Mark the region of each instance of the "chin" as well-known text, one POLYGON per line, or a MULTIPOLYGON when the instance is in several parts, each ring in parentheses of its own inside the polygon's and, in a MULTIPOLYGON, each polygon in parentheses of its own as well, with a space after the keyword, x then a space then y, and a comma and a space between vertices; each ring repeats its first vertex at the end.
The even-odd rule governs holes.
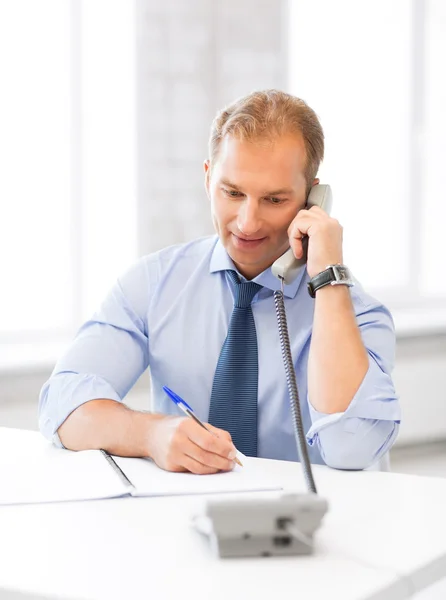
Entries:
POLYGON ((231 246, 226 250, 234 263, 242 268, 253 269, 259 269, 259 273, 273 264, 274 260, 271 256, 271 254, 248 252, 241 251, 231 246))

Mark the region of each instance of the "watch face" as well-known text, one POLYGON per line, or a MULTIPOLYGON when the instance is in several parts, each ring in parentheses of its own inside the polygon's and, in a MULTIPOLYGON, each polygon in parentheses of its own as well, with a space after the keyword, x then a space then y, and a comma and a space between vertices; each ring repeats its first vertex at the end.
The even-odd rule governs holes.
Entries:
POLYGON ((351 279, 350 273, 346 267, 338 267, 336 268, 337 274, 337 280, 340 281, 350 281, 351 279))
POLYGON ((351 274, 349 270, 346 266, 342 265, 332 265, 333 273, 335 277, 335 281, 331 281, 331 285, 337 285, 341 284, 346 285, 350 287, 354 285, 354 282, 352 278, 351 274))

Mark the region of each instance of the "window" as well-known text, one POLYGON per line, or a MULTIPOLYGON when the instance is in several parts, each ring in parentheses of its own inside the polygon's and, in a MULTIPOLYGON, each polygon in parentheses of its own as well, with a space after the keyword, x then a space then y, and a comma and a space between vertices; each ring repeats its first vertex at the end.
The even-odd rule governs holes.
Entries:
POLYGON ((446 281, 442 274, 446 245, 444 226, 446 219, 446 194, 441 184, 442 170, 446 157, 446 72, 442 64, 446 51, 446 4, 440 0, 408 1, 366 0, 359 2, 352 0, 290 0, 289 71, 289 90, 306 100, 319 115, 326 134, 326 157, 320 172, 321 181, 332 185, 334 194, 333 213, 344 226, 345 259, 364 286, 394 309, 410 306, 445 307, 446 281))
POLYGON ((0 223, 0 250, 2 258, 2 286, 0 318, 0 331, 9 332, 66 329, 71 325, 72 311, 73 269, 70 237, 72 161, 73 134, 71 124, 73 101, 71 74, 71 46, 70 3, 66 0, 43 0, 39 2, 25 1, 0 3, 0 55, 2 79, 2 100, 0 114, 0 155, 2 175, 0 179, 1 216, 0 223))
MULTIPOLYGON (((65 0, 20 0, 0 4, 0 51, 2 94, 0 114, 0 155, 2 175, 0 179, 0 248, 2 259, 2 292, 0 302, 0 366, 12 365, 28 356, 40 357, 36 343, 52 344, 68 338, 97 305, 115 279, 136 257, 136 47, 134 3, 121 0, 117 2, 65 0)), ((51 361, 59 354, 56 345, 51 361)))

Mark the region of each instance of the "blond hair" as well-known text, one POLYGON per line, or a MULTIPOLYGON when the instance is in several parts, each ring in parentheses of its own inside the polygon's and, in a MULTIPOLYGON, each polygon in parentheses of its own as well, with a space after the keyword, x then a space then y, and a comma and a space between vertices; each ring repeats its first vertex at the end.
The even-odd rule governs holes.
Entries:
POLYGON ((271 89, 262 91, 255 91, 248 95, 238 99, 220 111, 213 120, 209 142, 209 153, 211 165, 215 162, 221 141, 229 135, 239 139, 251 141, 256 140, 271 139, 287 133, 299 132, 303 136, 306 152, 306 158, 305 177, 308 190, 312 184, 324 155, 324 134, 317 115, 303 100, 279 90, 271 89))

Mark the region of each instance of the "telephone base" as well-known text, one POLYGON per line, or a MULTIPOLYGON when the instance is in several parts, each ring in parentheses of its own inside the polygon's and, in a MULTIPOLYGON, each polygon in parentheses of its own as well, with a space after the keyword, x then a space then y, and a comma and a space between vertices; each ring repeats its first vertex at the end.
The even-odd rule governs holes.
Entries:
POLYGON ((283 494, 276 498, 266 498, 231 500, 212 500, 207 503, 204 514, 197 516, 193 523, 197 530, 208 536, 214 553, 222 557, 246 557, 308 555, 313 552, 313 537, 328 509, 327 501, 315 494, 283 494))

